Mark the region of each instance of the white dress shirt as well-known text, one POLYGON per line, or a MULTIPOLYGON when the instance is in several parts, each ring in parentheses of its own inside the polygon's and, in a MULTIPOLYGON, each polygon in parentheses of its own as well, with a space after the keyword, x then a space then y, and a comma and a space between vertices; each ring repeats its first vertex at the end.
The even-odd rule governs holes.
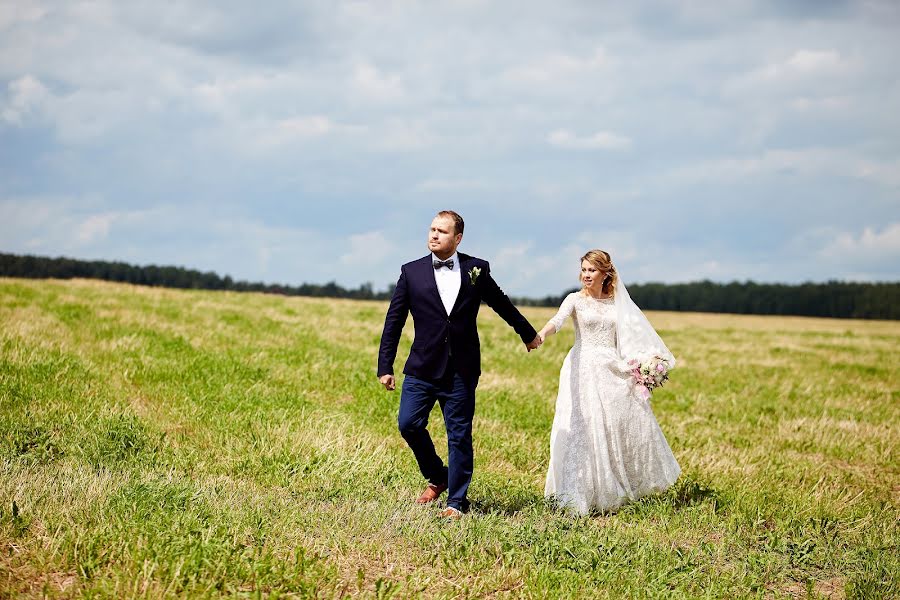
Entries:
MULTIPOLYGON (((445 266, 434 271, 437 287, 442 301, 449 316, 455 303, 461 287, 461 271, 458 253, 455 252, 448 260, 453 260, 454 262, 452 271, 445 266)), ((441 260, 432 253, 432 260, 441 260)))

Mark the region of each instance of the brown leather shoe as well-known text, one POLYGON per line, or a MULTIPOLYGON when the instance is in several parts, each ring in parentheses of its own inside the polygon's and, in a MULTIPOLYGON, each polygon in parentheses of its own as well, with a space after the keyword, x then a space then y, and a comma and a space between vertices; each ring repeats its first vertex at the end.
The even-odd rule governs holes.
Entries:
POLYGON ((426 504, 437 500, 442 493, 447 489, 447 484, 435 484, 429 483, 428 485, 421 495, 415 502, 419 504, 426 504))
POLYGON ((447 507, 440 513, 440 517, 444 519, 453 520, 458 520, 462 518, 463 513, 459 510, 453 507, 447 507))

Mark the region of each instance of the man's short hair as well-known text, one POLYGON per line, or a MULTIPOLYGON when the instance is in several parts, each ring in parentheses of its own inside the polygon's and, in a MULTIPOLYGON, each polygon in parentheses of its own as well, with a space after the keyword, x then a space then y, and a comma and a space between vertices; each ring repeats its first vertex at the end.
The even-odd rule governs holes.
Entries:
POLYGON ((443 210, 436 215, 439 217, 445 217, 449 218, 453 221, 454 225, 454 230, 455 234, 463 234, 464 228, 464 220, 459 214, 454 211, 450 210, 443 210))

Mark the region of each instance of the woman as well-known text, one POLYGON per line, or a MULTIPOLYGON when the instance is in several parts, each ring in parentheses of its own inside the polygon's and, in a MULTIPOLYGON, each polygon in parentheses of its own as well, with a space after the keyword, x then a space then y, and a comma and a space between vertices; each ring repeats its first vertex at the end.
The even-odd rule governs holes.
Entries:
POLYGON ((607 252, 592 249, 582 257, 580 279, 584 289, 567 295, 557 313, 539 333, 542 341, 560 330, 568 316, 572 316, 575 328, 575 341, 562 366, 551 439, 550 463, 546 480, 545 495, 582 514, 594 511, 612 512, 624 503, 648 494, 665 491, 678 478, 680 468, 659 426, 649 403, 633 380, 628 362, 659 356, 667 361, 669 368, 674 367, 675 359, 637 306, 632 301, 607 252))

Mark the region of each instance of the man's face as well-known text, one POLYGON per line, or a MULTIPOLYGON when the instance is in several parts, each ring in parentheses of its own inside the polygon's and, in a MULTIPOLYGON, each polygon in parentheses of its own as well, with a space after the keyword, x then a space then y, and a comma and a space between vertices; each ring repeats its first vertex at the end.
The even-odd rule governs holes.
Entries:
POLYGON ((462 234, 455 233, 455 226, 452 218, 438 216, 432 221, 429 232, 428 241, 428 249, 441 259, 445 260, 454 254, 462 238, 462 234))

